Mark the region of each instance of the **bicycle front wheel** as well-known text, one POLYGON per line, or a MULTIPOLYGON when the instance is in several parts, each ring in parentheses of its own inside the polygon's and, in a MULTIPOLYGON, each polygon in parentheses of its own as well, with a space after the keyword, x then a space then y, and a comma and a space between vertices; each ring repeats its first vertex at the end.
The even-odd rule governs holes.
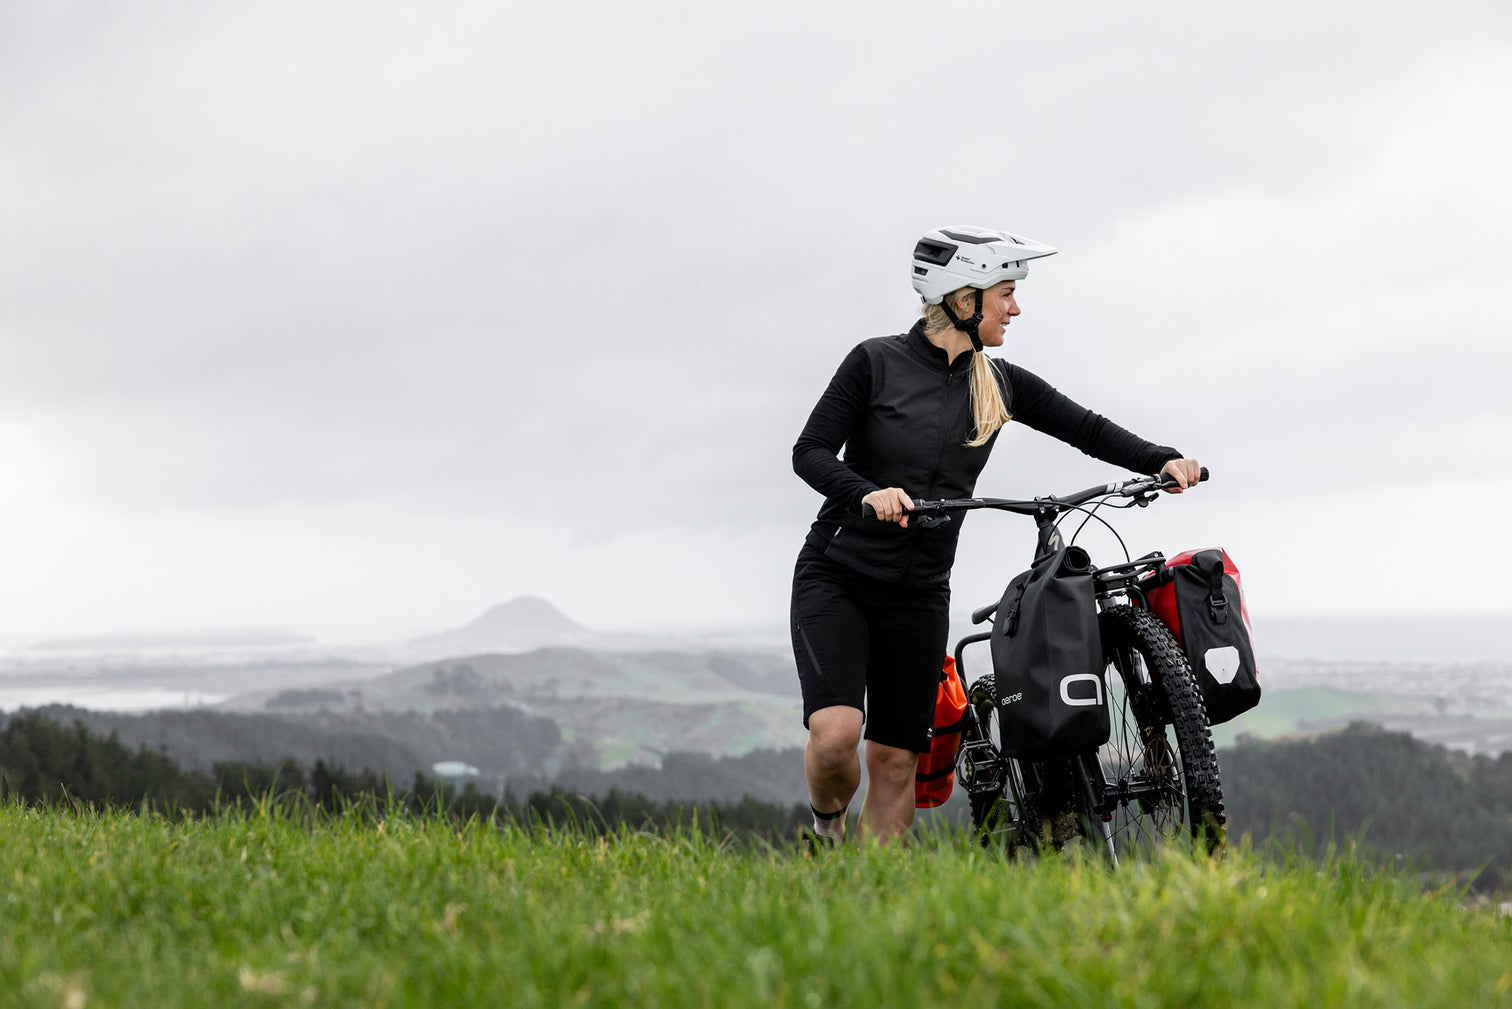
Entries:
POLYGON ((1224 844, 1226 819, 1218 764, 1204 705, 1184 653, 1167 628, 1150 611, 1130 606, 1114 606, 1098 614, 1107 674, 1112 731, 1109 742, 1097 753, 1105 781, 1104 817, 1110 815, 1114 848, 1121 854, 1136 853, 1186 839, 1212 854, 1224 844))

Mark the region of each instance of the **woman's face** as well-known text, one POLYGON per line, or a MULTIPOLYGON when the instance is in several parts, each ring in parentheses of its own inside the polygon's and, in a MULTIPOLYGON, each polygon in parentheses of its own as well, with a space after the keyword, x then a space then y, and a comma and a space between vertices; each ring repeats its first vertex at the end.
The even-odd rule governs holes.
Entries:
POLYGON ((1011 318, 1021 314, 1014 297, 1016 282, 1008 279, 985 290, 983 294, 982 315, 978 335, 984 347, 998 347, 1004 344, 1005 329, 1010 323, 1011 318))

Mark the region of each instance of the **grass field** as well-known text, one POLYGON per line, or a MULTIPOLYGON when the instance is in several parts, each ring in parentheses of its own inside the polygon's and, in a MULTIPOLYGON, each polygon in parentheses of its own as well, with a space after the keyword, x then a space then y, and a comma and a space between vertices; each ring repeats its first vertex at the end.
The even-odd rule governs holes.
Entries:
POLYGON ((1512 1004, 1512 922, 1490 910, 1465 908, 1454 893, 1424 893, 1409 879, 1371 871, 1347 856, 1322 865, 1271 866, 1241 851, 1216 864, 1183 855, 1112 871, 1065 856, 1022 866, 951 840, 926 840, 907 850, 844 850, 813 860, 794 850, 733 850, 696 833, 668 839, 629 833, 595 837, 396 817, 379 822, 251 813, 176 824, 151 816, 35 810, 0 806, 0 1004, 23 1006, 623 1006, 1466 1006, 1512 1004))

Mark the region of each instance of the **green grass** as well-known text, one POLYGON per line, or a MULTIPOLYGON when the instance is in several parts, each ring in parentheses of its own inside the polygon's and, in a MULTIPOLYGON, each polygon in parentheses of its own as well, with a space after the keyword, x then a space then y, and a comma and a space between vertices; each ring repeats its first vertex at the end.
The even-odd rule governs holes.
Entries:
POLYGON ((602 838, 393 817, 381 823, 253 813, 178 824, 152 816, 29 810, 0 806, 0 1004, 26 1006, 446 1005, 617 1006, 1452 1006, 1512 1004, 1512 922, 1490 910, 1464 908, 1454 892, 1423 893, 1408 879, 1370 870, 1351 858, 1276 866, 1239 851, 1218 865, 1183 854, 1113 872, 1069 857, 1015 865, 951 839, 922 841, 909 850, 844 850, 813 861, 793 850, 735 852, 694 833, 667 839, 625 832, 602 838))

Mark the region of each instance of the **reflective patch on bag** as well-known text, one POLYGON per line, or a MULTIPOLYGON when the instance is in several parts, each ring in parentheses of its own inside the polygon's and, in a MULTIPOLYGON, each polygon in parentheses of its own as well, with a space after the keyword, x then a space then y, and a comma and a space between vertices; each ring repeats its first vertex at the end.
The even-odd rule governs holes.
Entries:
POLYGON ((1060 682, 1060 695, 1063 702, 1071 706, 1095 706, 1104 704, 1102 681, 1096 674, 1088 673, 1066 675, 1060 682), (1071 683, 1090 681, 1093 685, 1093 694, 1089 697, 1072 698, 1069 689, 1071 683))
POLYGON ((1240 654, 1236 646, 1222 646, 1208 649, 1204 655, 1204 663, 1210 675, 1220 684, 1228 684, 1233 681, 1241 665, 1240 654))

